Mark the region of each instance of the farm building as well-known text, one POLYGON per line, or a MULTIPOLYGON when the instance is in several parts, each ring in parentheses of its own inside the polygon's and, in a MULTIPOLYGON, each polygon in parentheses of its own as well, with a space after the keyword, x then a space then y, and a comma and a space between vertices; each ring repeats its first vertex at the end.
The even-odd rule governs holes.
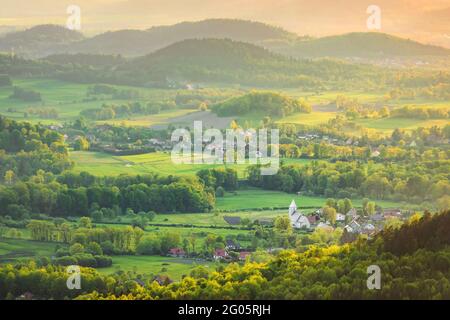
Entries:
POLYGON ((214 254, 213 258, 216 260, 224 260, 228 258, 229 256, 226 250, 224 249, 216 249, 214 253, 214 254))
POLYGON ((185 255, 185 251, 183 249, 179 248, 171 248, 169 251, 169 256, 176 257, 184 257, 185 255))

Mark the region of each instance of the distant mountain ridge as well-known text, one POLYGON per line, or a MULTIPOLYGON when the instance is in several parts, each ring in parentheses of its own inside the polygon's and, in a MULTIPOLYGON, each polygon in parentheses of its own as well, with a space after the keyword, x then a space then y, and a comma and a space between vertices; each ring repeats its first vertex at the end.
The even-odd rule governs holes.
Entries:
POLYGON ((57 25, 52 28, 45 26, 39 26, 23 31, 11 33, 0 39, 0 51, 10 51, 14 46, 17 52, 28 53, 24 50, 19 50, 24 47, 29 51, 27 56, 35 58, 53 54, 66 53, 113 54, 120 54, 126 56, 139 56, 147 54, 177 42, 189 39, 216 38, 256 43, 269 40, 285 40, 295 38, 296 35, 277 27, 258 22, 228 19, 210 19, 197 22, 184 22, 169 26, 159 26, 144 30, 123 30, 106 32, 90 38, 70 38, 67 46, 60 46, 61 42, 53 36, 58 29, 61 40, 69 37, 60 30, 71 31, 57 25), (28 34, 33 34, 33 41, 40 44, 36 50, 26 45, 22 39, 28 38, 28 34), (41 31, 40 35, 35 33, 41 31))
POLYGON ((241 20, 221 19, 210 19, 197 22, 184 22, 169 26, 163 26, 153 27, 144 31, 138 30, 124 30, 104 33, 76 44, 74 50, 78 52, 93 53, 120 54, 130 56, 135 56, 144 55, 155 51, 177 42, 189 39, 200 39, 207 38, 228 39, 253 43, 256 43, 273 39, 279 40, 295 38, 295 35, 282 29, 258 22, 254 22, 241 20))
POLYGON ((441 47, 423 44, 418 42, 376 32, 354 33, 318 38, 300 37, 281 28, 258 22, 228 19, 211 19, 195 22, 183 22, 168 26, 159 26, 144 30, 123 30, 106 32, 89 38, 85 37, 80 33, 58 26, 46 25, 34 27, 28 30, 10 33, 0 38, 0 51, 13 51, 28 58, 39 58, 55 54, 79 53, 86 54, 118 54, 130 57, 143 56, 184 40, 213 38, 218 39, 227 39, 255 44, 277 53, 292 57, 303 58, 333 57, 342 58, 361 58, 374 59, 394 57, 429 56, 450 56, 450 50, 441 47))
POLYGON ((415 41, 377 32, 357 32, 341 35, 331 36, 303 41, 295 41, 283 46, 274 47, 270 48, 275 51, 283 54, 301 58, 335 57, 342 58, 349 58, 353 57, 366 58, 380 58, 399 57, 422 56, 450 56, 450 49, 436 46, 423 44, 415 41))
POLYGON ((83 40, 84 36, 79 32, 70 30, 64 27, 56 25, 39 25, 23 31, 8 33, 0 37, 0 51, 13 52, 28 57, 32 57, 48 55, 61 50, 66 50, 68 44, 72 44, 83 40))

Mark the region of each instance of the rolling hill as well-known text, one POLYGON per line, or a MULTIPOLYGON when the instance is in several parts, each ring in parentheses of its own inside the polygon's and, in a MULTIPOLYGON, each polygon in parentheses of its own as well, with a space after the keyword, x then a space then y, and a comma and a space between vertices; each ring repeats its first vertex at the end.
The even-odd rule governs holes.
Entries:
POLYGON ((124 30, 104 33, 94 37, 85 40, 77 44, 73 50, 77 52, 95 53, 118 54, 130 56, 137 56, 147 54, 177 42, 188 39, 216 38, 223 39, 229 39, 254 43, 275 39, 289 39, 297 36, 282 29, 258 22, 240 20, 224 19, 209 19, 197 22, 184 22, 169 26, 160 26, 151 28, 144 31, 138 30, 124 30))
POLYGON ((437 46, 427 45, 414 41, 397 37, 383 33, 368 32, 364 33, 351 33, 342 35, 325 37, 321 38, 297 41, 272 45, 269 48, 279 53, 295 57, 308 58, 327 57, 350 58, 355 57, 372 59, 381 58, 435 56, 450 56, 450 50, 437 46))
POLYGON ((165 85, 170 82, 179 83, 224 83, 254 86, 316 86, 322 81, 354 81, 368 78, 371 67, 363 65, 354 65, 329 59, 311 60, 297 60, 273 53, 261 47, 252 44, 224 39, 191 39, 176 43, 145 56, 133 59, 129 62, 118 66, 113 78, 128 84, 145 85, 165 85))
POLYGON ((8 34, 0 39, 0 51, 10 51, 14 48, 16 52, 31 58, 42 57, 53 54, 70 53, 103 54, 120 54, 126 56, 139 56, 147 54, 177 42, 188 39, 214 38, 229 39, 254 43, 272 40, 284 40, 296 38, 296 35, 279 28, 262 23, 242 20, 224 19, 209 19, 196 22, 184 22, 173 25, 153 27, 146 30, 122 30, 105 32, 90 38, 84 38, 80 33, 72 31, 60 26, 50 25, 37 26, 27 30, 8 34))
POLYGON ((64 27, 55 25, 39 25, 23 31, 9 33, 0 38, 0 51, 13 52, 25 57, 32 58, 40 56, 44 56, 64 50, 66 50, 68 44, 72 44, 79 41, 83 40, 84 36, 79 32, 70 30, 64 27))
POLYGON ((42 59, 41 60, 56 64, 62 65, 67 64, 73 64, 81 66, 104 67, 111 67, 119 65, 125 62, 125 60, 122 56, 118 55, 92 54, 86 54, 78 53, 76 54, 56 54, 48 56, 42 59))
POLYGON ((339 58, 353 58, 376 59, 433 56, 450 56, 450 49, 424 44, 414 41, 382 33, 372 32, 359 32, 319 38, 301 37, 283 29, 259 22, 233 19, 210 19, 196 22, 184 22, 167 26, 158 26, 145 30, 126 30, 110 31, 88 38, 77 32, 69 30, 61 26, 49 25, 37 26, 24 31, 10 33, 0 38, 0 51, 13 51, 29 58, 41 58, 48 55, 74 53, 92 54, 121 55, 131 57, 143 56, 184 40, 213 38, 218 39, 227 39, 249 43, 265 47, 271 51, 291 57, 302 58, 334 57, 339 58))

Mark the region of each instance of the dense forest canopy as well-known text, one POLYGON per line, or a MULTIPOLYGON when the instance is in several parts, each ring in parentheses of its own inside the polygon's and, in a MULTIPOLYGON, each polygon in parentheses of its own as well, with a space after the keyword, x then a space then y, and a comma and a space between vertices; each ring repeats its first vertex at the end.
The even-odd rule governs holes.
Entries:
POLYGON ((41 170, 57 174, 67 169, 71 168, 72 164, 68 158, 68 151, 62 135, 52 130, 36 125, 32 125, 28 123, 21 123, 4 118, 0 115, 0 176, 4 177, 7 172, 12 172, 15 177, 19 178, 32 176, 41 170))
POLYGON ((311 106, 306 101, 293 99, 283 95, 270 92, 252 92, 243 96, 231 98, 221 103, 216 104, 212 106, 212 110, 221 116, 229 116, 244 115, 254 113, 262 113, 269 116, 274 116, 283 117, 298 112, 311 113, 311 106))

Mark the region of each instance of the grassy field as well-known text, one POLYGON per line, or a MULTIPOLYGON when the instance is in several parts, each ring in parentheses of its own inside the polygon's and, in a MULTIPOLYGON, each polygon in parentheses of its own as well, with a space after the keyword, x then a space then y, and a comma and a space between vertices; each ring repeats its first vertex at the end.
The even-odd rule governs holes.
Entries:
POLYGON ((341 95, 349 98, 356 99, 362 103, 374 103, 379 101, 383 99, 385 93, 381 92, 375 93, 371 93, 355 91, 348 91, 344 92, 340 91, 336 91, 320 92, 321 93, 314 92, 310 92, 300 91, 297 89, 286 89, 281 91, 290 96, 297 98, 304 98, 310 103, 314 105, 321 105, 328 104, 333 101, 335 101, 337 96, 341 95))
MULTIPOLYGON (((128 156, 113 156, 105 153, 93 152, 74 151, 70 153, 70 157, 75 163, 74 172, 80 172, 84 171, 98 176, 128 174, 132 175, 154 173, 158 173, 162 175, 194 175, 197 171, 208 168, 229 167, 237 170, 240 178, 244 178, 247 164, 233 164, 229 165, 213 164, 173 164, 170 153, 162 153, 162 152, 128 156)), ((281 159, 285 163, 296 163, 303 164, 311 161, 306 159, 281 159)))
POLYGON ((303 113, 299 113, 289 116, 283 118, 277 121, 277 123, 284 124, 297 124, 308 125, 312 126, 317 125, 329 122, 327 121, 337 116, 337 112, 323 112, 317 111, 307 114, 303 113))
POLYGON ((384 134, 390 134, 394 129, 399 128, 406 130, 412 130, 421 127, 444 126, 450 123, 450 121, 444 119, 434 120, 408 119, 409 118, 388 118, 384 119, 362 119, 354 120, 354 122, 364 127, 377 132, 384 134))
MULTIPOLYGON (((76 119, 81 111, 90 108, 99 108, 103 103, 112 104, 121 104, 129 101, 122 100, 103 98, 96 101, 86 101, 86 94, 90 84, 80 84, 48 79, 13 79, 13 85, 27 89, 31 89, 40 93, 42 98, 42 102, 25 102, 20 100, 8 98, 13 92, 13 87, 0 87, 0 113, 17 120, 25 120, 30 122, 53 123, 58 123, 70 120, 76 119), (22 114, 30 107, 51 107, 57 109, 59 113, 59 119, 45 119, 30 115, 25 119, 22 114), (7 108, 13 108, 17 110, 15 113, 7 112, 7 108)), ((145 103, 149 101, 163 101, 173 97, 177 93, 173 90, 151 89, 123 86, 113 86, 122 89, 131 89, 140 93, 140 98, 132 101, 141 101, 145 103)), ((161 114, 159 118, 175 116, 180 114, 161 114)))
POLYGON ((177 110, 172 110, 153 115, 140 116, 132 117, 125 119, 118 119, 102 121, 96 121, 97 124, 107 124, 119 126, 136 127, 142 127, 163 126, 165 127, 173 121, 172 119, 175 119, 179 117, 188 115, 196 110, 190 109, 179 109, 177 110))
MULTIPOLYGON (((152 153, 140 155, 128 156, 112 156, 107 154, 94 152, 70 152, 70 158, 75 162, 75 166, 74 170, 77 172, 86 171, 98 176, 128 174, 132 175, 154 173, 158 173, 162 175, 193 175, 198 171, 202 169, 219 167, 224 165, 215 165, 173 164, 169 153, 152 153)), ((241 177, 244 177, 247 165, 229 165, 236 169, 241 177)))
MULTIPOLYGON (((295 194, 291 194, 275 191, 271 191, 256 189, 252 189, 248 190, 240 190, 235 193, 228 193, 222 198, 217 198, 216 203, 216 208, 220 210, 233 210, 237 211, 241 210, 261 208, 288 208, 292 200, 295 200, 298 207, 314 207, 321 208, 325 203, 326 199, 321 197, 299 196, 295 194)), ((404 206, 403 204, 389 201, 376 201, 376 203, 383 207, 393 207, 404 206)), ((362 200, 360 199, 351 200, 355 206, 361 206, 362 200)))
MULTIPOLYGON (((198 265, 203 265, 213 270, 215 265, 213 262, 197 261, 186 259, 156 256, 112 256, 113 264, 111 267, 98 269, 101 274, 110 274, 120 270, 125 271, 136 271, 137 273, 154 274, 162 274, 167 275, 173 280, 180 280, 182 276, 187 274, 198 265)), ((0 242, 0 264, 14 263, 31 259, 42 256, 51 257, 54 253, 57 245, 64 246, 61 244, 15 239, 6 239, 2 238, 0 242)))
POLYGON ((214 263, 210 262, 201 262, 188 259, 154 256, 113 256, 113 266, 106 268, 98 269, 99 272, 103 274, 110 274, 119 271, 130 271, 142 274, 167 275, 173 280, 180 281, 183 275, 188 275, 192 269, 199 265, 203 265, 209 269, 214 270, 214 263))
POLYGON ((27 260, 41 256, 45 256, 49 257, 53 255, 55 251, 57 244, 53 243, 42 242, 27 240, 16 239, 12 239, 0 238, 0 264, 5 263, 12 263, 20 261, 27 260))
MULTIPOLYGON (((224 220, 224 216, 228 216, 244 218, 251 220, 266 219, 272 219, 280 215, 286 214, 286 210, 272 210, 270 211, 248 211, 228 213, 204 213, 182 214, 158 214, 155 218, 151 223, 156 224, 194 224, 197 226, 202 226, 206 227, 213 226, 221 226, 225 227, 230 225, 224 220)), ((208 230, 211 232, 216 230, 208 230)))
POLYGON ((187 128, 185 127, 193 128, 194 122, 197 121, 201 121, 203 129, 206 130, 210 128, 221 129, 226 129, 230 128, 230 123, 235 118, 231 117, 219 117, 214 113, 210 111, 188 110, 189 112, 170 118, 165 121, 158 124, 153 125, 152 128, 157 130, 166 129, 170 123, 177 128, 187 128))

